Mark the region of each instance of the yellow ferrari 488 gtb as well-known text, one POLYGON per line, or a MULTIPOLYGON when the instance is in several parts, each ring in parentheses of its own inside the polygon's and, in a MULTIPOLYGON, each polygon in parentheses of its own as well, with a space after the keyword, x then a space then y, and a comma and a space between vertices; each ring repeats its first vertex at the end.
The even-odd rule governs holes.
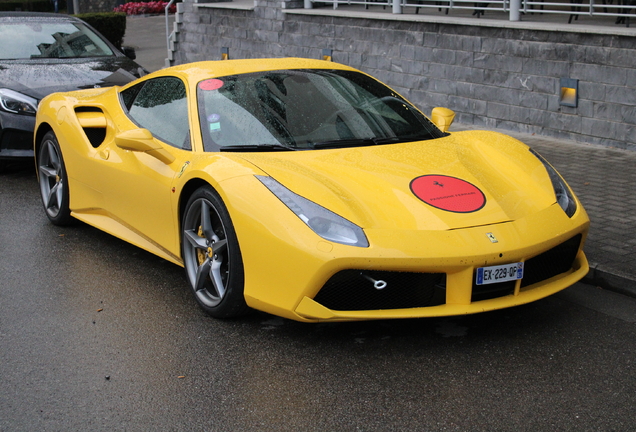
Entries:
POLYGON ((430 119, 390 88, 360 71, 337 63, 300 59, 260 59, 193 63, 162 70, 122 86, 52 94, 39 103, 35 143, 38 178, 46 214, 53 224, 64 225, 76 218, 184 267, 196 299, 205 312, 220 318, 240 315, 252 308, 299 321, 338 321, 456 315, 504 308, 538 300, 574 284, 589 271, 583 248, 590 222, 579 201, 557 172, 538 153, 511 137, 487 131, 447 132, 455 113, 445 108, 435 108, 430 119))

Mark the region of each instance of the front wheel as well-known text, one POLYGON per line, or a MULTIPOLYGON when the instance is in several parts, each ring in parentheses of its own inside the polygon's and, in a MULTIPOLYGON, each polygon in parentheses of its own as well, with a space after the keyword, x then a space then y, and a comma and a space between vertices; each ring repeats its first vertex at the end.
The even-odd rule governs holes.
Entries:
POLYGON ((187 202, 182 222, 182 248, 185 271, 196 299, 205 312, 216 318, 228 318, 242 315, 250 311, 244 300, 244 273, 242 259, 236 234, 228 212, 221 199, 211 187, 205 186, 196 190, 187 202))
POLYGON ((45 134, 40 144, 37 161, 39 182, 42 200, 46 214, 51 222, 56 225, 62 226, 71 224, 73 220, 70 214, 68 178, 60 147, 56 137, 54 133, 51 131, 45 134))

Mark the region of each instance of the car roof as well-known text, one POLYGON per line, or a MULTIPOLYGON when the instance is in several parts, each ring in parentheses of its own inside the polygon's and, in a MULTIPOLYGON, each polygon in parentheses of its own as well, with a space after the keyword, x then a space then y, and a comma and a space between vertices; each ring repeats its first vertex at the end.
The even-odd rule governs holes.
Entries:
POLYGON ((57 21, 78 22, 82 22, 80 19, 72 16, 61 14, 41 12, 11 11, 2 11, 0 14, 0 19, 9 18, 13 21, 21 21, 20 18, 23 18, 31 20, 36 19, 44 21, 57 21))
POLYGON ((217 77, 256 72, 271 71, 291 69, 332 69, 356 71, 358 70, 345 65, 329 61, 308 59, 306 58, 260 58, 256 59, 221 60, 211 61, 205 61, 180 65, 158 71, 149 76, 169 74, 173 72, 179 72, 185 74, 191 82, 197 82, 204 79, 217 77))

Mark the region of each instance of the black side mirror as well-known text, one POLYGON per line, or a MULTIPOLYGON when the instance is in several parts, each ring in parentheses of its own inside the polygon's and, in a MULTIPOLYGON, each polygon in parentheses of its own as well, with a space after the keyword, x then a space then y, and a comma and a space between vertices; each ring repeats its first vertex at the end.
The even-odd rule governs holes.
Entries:
POLYGON ((135 60, 136 58, 135 48, 126 46, 122 46, 124 47, 121 47, 121 51, 124 55, 132 60, 135 60))

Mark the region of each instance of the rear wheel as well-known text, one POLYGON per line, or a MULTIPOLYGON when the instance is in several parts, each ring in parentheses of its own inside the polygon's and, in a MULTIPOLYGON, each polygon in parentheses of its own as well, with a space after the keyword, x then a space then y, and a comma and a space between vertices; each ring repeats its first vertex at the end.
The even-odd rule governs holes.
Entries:
POLYGON ((62 226, 71 224, 73 219, 70 214, 68 179, 59 144, 54 133, 51 131, 45 134, 40 144, 37 163, 38 167, 40 188, 42 200, 46 214, 49 219, 53 224, 62 226))
POLYGON ((217 318, 228 318, 242 315, 250 311, 244 300, 244 273, 242 259, 235 231, 228 212, 221 199, 211 187, 205 186, 195 191, 187 203, 182 222, 182 247, 185 270, 196 299, 200 306, 210 315, 217 318))

